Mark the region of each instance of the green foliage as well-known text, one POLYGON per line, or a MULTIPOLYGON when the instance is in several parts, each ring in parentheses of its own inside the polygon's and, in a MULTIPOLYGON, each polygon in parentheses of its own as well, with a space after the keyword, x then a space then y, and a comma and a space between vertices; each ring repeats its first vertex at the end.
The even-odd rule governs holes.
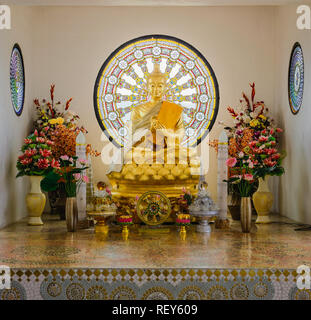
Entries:
POLYGON ((41 189, 46 192, 53 191, 57 190, 59 186, 58 180, 62 177, 55 172, 56 171, 50 171, 41 182, 41 189))

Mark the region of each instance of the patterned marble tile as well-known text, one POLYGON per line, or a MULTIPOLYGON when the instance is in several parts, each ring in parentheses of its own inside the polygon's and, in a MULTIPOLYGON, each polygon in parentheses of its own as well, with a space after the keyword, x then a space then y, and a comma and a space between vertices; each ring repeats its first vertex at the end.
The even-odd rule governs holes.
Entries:
POLYGON ((83 230, 73 233, 68 233, 64 222, 48 216, 45 220, 45 225, 41 227, 33 227, 27 226, 25 220, 4 229, 0 230, 0 264, 5 264, 15 268, 121 268, 223 268, 285 268, 296 269, 298 265, 305 264, 311 266, 311 252, 310 247, 311 231, 295 231, 296 225, 289 220, 279 219, 274 223, 267 225, 254 225, 251 234, 242 234, 239 222, 232 221, 229 230, 223 230, 213 229, 211 234, 201 234, 195 232, 195 226, 191 226, 187 233, 187 240, 181 240, 175 226, 165 226, 165 233, 145 227, 131 227, 130 234, 128 240, 124 241, 118 226, 111 226, 108 237, 95 235, 92 228, 83 230))

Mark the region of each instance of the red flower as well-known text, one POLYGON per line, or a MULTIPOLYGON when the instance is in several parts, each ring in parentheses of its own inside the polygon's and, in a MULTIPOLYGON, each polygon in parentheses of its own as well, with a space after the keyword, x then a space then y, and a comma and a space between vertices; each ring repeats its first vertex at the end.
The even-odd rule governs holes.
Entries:
POLYGON ((45 139, 41 137, 37 137, 36 140, 36 142, 43 143, 45 143, 45 139))
POLYGON ((20 161, 23 165, 28 165, 32 162, 32 158, 27 158, 20 161))
POLYGON ((34 104, 39 107, 40 107, 40 104, 38 99, 34 99, 34 104))
POLYGON ((231 115, 235 118, 239 115, 234 111, 234 109, 230 107, 229 107, 227 109, 231 115))
POLYGON ((24 143, 27 144, 31 144, 32 142, 32 140, 30 139, 26 139, 28 138, 24 139, 24 143))
POLYGON ((27 149, 26 151, 25 149, 24 156, 31 158, 30 157, 34 156, 37 152, 37 150, 35 149, 27 149))
POLYGON ((52 84, 50 90, 51 101, 53 102, 54 98, 54 92, 55 86, 56 85, 52 84))
POLYGON ((276 128, 276 132, 279 133, 283 132, 283 129, 280 128, 276 128))
POLYGON ((260 136, 259 139, 260 142, 266 142, 268 139, 268 137, 264 136, 260 136))
POLYGON ((255 141, 251 141, 249 144, 249 146, 253 148, 254 147, 257 145, 257 141, 253 140, 255 141))
POLYGON ((46 158, 42 159, 39 159, 37 163, 37 166, 41 169, 47 169, 49 166, 49 160, 46 158))
POLYGON ((61 168, 60 167, 60 165, 59 161, 57 161, 53 158, 51 162, 51 167, 57 169, 61 168))
POLYGON ((71 103, 72 99, 71 97, 66 103, 65 110, 69 110, 68 109, 70 105, 70 101, 71 103))
POLYGON ((278 153, 276 153, 272 155, 272 159, 274 160, 278 160, 280 158, 280 154, 278 153))
POLYGON ((37 138, 38 137, 38 133, 37 128, 34 132, 34 134, 37 138))
POLYGON ((52 146, 50 145, 54 145, 54 142, 50 140, 48 140, 46 141, 47 145, 52 146))
POLYGON ((41 156, 45 157, 49 157, 50 156, 52 152, 50 150, 44 149, 42 150, 41 148, 39 151, 41 155, 41 156))

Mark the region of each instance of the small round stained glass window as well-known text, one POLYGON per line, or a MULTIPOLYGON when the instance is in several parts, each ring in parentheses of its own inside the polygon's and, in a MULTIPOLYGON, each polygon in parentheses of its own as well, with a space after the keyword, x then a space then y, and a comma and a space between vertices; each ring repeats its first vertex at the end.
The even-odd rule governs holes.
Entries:
POLYGON ((218 113, 219 101, 219 93, 217 80, 212 68, 202 54, 191 45, 179 39, 173 37, 160 35, 150 35, 131 40, 116 49, 107 59, 102 66, 98 74, 94 90, 94 107, 98 122, 104 132, 115 145, 122 147, 127 143, 129 129, 128 124, 131 118, 131 112, 136 106, 146 103, 150 99, 147 86, 147 80, 157 64, 167 80, 165 85, 166 89, 163 100, 180 105, 183 109, 182 115, 185 132, 182 145, 194 146, 202 140, 212 128, 218 113))
POLYGON ((25 79, 23 59, 22 55, 21 50, 18 44, 15 44, 12 51, 10 61, 10 83, 11 99, 14 110, 17 115, 21 115, 23 109, 25 92, 25 79))
POLYGON ((292 50, 289 67, 288 88, 289 102, 292 113, 295 114, 299 111, 302 104, 303 99, 304 81, 304 62, 302 49, 299 43, 295 43, 292 50))

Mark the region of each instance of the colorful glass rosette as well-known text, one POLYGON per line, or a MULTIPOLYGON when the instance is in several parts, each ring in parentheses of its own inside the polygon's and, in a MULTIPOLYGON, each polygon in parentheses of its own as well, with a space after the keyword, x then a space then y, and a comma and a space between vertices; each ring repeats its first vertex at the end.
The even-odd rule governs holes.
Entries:
POLYGON ((110 140, 118 147, 123 147, 129 139, 129 125, 131 117, 131 110, 136 106, 148 101, 147 80, 148 76, 153 70, 155 64, 159 64, 161 72, 167 75, 166 91, 164 100, 173 102, 183 107, 183 118, 185 129, 185 135, 182 146, 194 146, 202 140, 212 128, 218 112, 219 102, 219 93, 217 80, 212 68, 202 54, 188 43, 172 37, 157 35, 151 35, 132 40, 124 44, 114 51, 104 63, 98 74, 94 90, 94 106, 97 119, 102 129, 110 140))
POLYGON ((295 114, 299 111, 302 104, 303 99, 304 81, 304 62, 302 49, 299 43, 295 43, 295 44, 292 50, 289 67, 288 88, 289 102, 292 113, 295 114))
POLYGON ((23 59, 20 47, 16 44, 15 44, 12 51, 10 61, 10 83, 11 99, 14 110, 17 115, 21 115, 23 109, 25 92, 25 79, 23 59))

